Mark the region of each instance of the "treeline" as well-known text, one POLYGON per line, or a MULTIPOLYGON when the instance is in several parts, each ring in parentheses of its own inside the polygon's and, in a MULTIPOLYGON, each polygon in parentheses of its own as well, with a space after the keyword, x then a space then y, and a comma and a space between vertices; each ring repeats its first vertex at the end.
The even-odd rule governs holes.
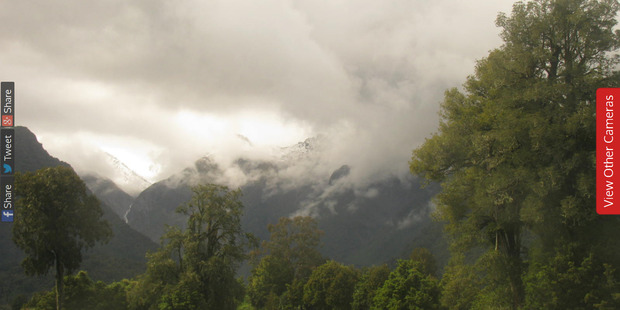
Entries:
POLYGON ((276 225, 269 225, 270 239, 262 244, 260 249, 252 254, 252 274, 248 280, 247 295, 252 306, 257 309, 386 309, 416 306, 425 309, 436 309, 439 305, 439 283, 436 276, 437 268, 434 256, 426 249, 415 249, 409 260, 400 260, 397 267, 392 271, 385 265, 361 269, 357 269, 322 257, 319 250, 321 232, 317 229, 316 221, 310 217, 296 217, 292 218, 281 218, 276 225))
MULTIPOLYGON (((425 309, 439 309, 440 290, 435 259, 427 249, 415 249, 408 260, 400 260, 393 271, 385 265, 359 269, 327 259, 320 254, 321 233, 312 217, 281 218, 278 223, 269 225, 270 238, 259 246, 253 236, 241 231, 240 218, 243 207, 239 200, 241 192, 216 185, 200 185, 192 189, 194 194, 190 202, 177 209, 188 217, 187 228, 169 227, 157 252, 148 254, 147 272, 137 277, 109 284, 93 281, 84 270, 64 278, 64 292, 61 305, 65 309, 285 309, 397 309, 415 306, 425 309), (250 259, 252 271, 247 283, 234 277, 237 268, 244 259, 250 259), (248 255, 244 254, 251 248, 255 249, 248 255)), ((22 297, 15 300, 13 309, 57 309, 56 289, 35 294, 29 301, 22 297)))

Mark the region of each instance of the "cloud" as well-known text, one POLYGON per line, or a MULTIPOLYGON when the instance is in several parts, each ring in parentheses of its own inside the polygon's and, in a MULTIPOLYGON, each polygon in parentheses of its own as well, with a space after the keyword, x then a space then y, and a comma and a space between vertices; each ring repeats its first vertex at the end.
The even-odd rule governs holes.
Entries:
POLYGON ((444 0, 334 1, 330 2, 269 0, 259 1, 225 0, 171 2, 167 1, 106 1, 88 2, 69 0, 51 2, 40 1, 5 1, 0 4, 0 16, 4 29, 0 42, 0 79, 16 81, 16 124, 31 127, 54 156, 105 175, 105 168, 91 149, 111 141, 158 167, 157 180, 191 165, 200 156, 211 154, 226 167, 238 156, 268 158, 276 146, 285 146, 321 134, 329 137, 330 144, 321 157, 319 170, 329 173, 344 164, 352 166, 351 179, 362 180, 406 172, 411 151, 437 127, 438 104, 445 89, 460 85, 473 70, 475 62, 501 43, 493 21, 499 11, 510 11, 511 1, 479 0, 465 2, 444 0))

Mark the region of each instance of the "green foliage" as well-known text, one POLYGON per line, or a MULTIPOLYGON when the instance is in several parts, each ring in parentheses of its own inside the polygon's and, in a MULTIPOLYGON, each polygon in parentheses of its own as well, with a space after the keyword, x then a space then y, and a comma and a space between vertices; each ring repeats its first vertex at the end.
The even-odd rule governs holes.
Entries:
POLYGON ((51 291, 49 292, 39 292, 34 294, 31 300, 26 303, 23 308, 28 309, 53 310, 56 309, 56 298, 55 291, 51 291))
POLYGON ((447 266, 440 283, 442 290, 441 303, 444 307, 455 310, 465 310, 472 309, 474 303, 480 291, 481 281, 478 274, 472 265, 464 263, 462 255, 458 255, 452 258, 450 264, 447 266))
MULTIPOLYGON (((99 205, 103 212, 102 218, 108 222, 112 230, 113 236, 107 244, 98 244, 82 253, 82 261, 78 268, 82 270, 87 270, 93 279, 101 280, 107 283, 134 277, 144 272, 146 264, 145 253, 149 250, 157 249, 157 244, 151 241, 131 228, 112 211, 102 200, 99 205)), ((22 295, 31 297, 34 292, 45 290, 54 286, 54 269, 50 270, 47 276, 39 276, 35 277, 27 276, 20 264, 26 255, 13 241, 12 224, 0 225, 0 247, 2 254, 0 258, 0 266, 6 266, 0 269, 0 303, 8 303, 17 296, 22 295)), ((48 154, 37 141, 36 136, 26 128, 17 126, 15 130, 16 147, 19 151, 19 160, 15 162, 14 170, 22 173, 29 172, 35 172, 39 169, 61 165, 68 166, 48 154)), ((15 214, 22 216, 18 209, 15 214)))
POLYGON ((391 272, 388 278, 377 292, 373 301, 372 309, 392 310, 409 309, 440 309, 440 290, 437 279, 427 274, 421 273, 422 265, 418 262, 411 260, 399 260, 397 268, 391 272))
POLYGON ((202 284, 197 274, 189 272, 182 276, 178 284, 173 287, 162 295, 159 301, 159 309, 163 310, 184 309, 190 310, 199 309, 206 309, 208 303, 202 293, 201 295, 202 284))
POLYGON ((98 241, 107 242, 111 236, 111 230, 109 224, 101 218, 103 214, 98 201, 94 196, 88 195, 84 184, 71 168, 62 166, 42 169, 33 173, 15 174, 15 185, 17 197, 16 206, 20 211, 13 224, 13 240, 18 247, 25 251, 26 257, 22 262, 22 266, 28 275, 39 275, 46 274, 53 265, 56 270, 57 306, 60 310, 63 290, 62 281, 65 270, 70 272, 78 268, 82 260, 82 249, 93 247, 98 241))
POLYGON ((84 184, 70 167, 58 166, 59 167, 41 169, 34 173, 16 174, 15 183, 17 197, 16 208, 20 209, 20 216, 16 217, 13 227, 13 241, 28 254, 22 265, 27 273, 33 275, 45 275, 57 260, 66 270, 75 270, 81 262, 83 249, 94 246, 96 241, 105 241, 110 238, 110 229, 108 223, 100 220, 103 214, 96 198, 92 195, 88 195, 84 184))
MULTIPOLYGON (((575 266, 581 265, 588 253, 603 249, 602 243, 612 241, 615 254, 607 255, 608 263, 618 261, 618 246, 612 234, 602 234, 601 229, 619 220, 595 216, 594 208, 595 162, 595 107, 593 100, 597 88, 618 85, 618 74, 612 72, 619 59, 610 54, 620 46, 620 33, 613 30, 619 5, 617 1, 569 0, 538 0, 515 3, 511 16, 500 14, 496 24, 503 28, 504 45, 478 62, 475 72, 464 85, 465 94, 453 89, 446 92, 441 108, 440 130, 414 152, 410 166, 412 172, 441 183, 443 191, 436 198, 438 218, 447 222, 446 230, 451 238, 451 251, 464 263, 462 257, 476 254, 466 262, 474 262, 474 268, 458 267, 454 262, 443 285, 447 291, 443 302, 458 308, 476 307, 519 308, 525 303, 526 283, 522 282, 529 266, 545 265, 549 256, 554 257, 555 244, 577 244, 581 253, 570 258, 575 266), (475 279, 476 284, 459 291, 465 279, 475 279), (528 252, 533 253, 538 248, 545 254, 529 256, 534 262, 526 262, 528 252), (526 245, 524 236, 530 236, 526 245)), ((563 290, 564 300, 569 300, 575 292, 563 290)), ((544 275, 551 270, 562 273, 555 268, 542 268, 544 275)), ((605 270, 598 267, 597 271, 600 277, 605 270)))
POLYGON ((359 276, 358 272, 355 268, 343 265, 334 261, 329 261, 314 270, 304 287, 303 301, 310 309, 351 309, 351 304, 353 300, 353 293, 359 276))
MULTIPOLYGON (((292 283, 286 285, 287 289, 280 297, 280 303, 278 307, 285 310, 302 309, 304 308, 303 300, 304 286, 306 281, 301 279, 294 279, 292 283)), ((270 293, 270 296, 274 296, 275 294, 270 293)))
POLYGON ((25 305, 28 301, 27 297, 24 295, 19 295, 15 297, 11 304, 11 310, 19 310, 21 309, 23 305, 25 305))
POLYGON ((270 239, 263 242, 260 249, 253 253, 252 266, 253 264, 252 274, 249 279, 248 294, 253 306, 259 309, 272 309, 278 305, 301 306, 303 297, 303 287, 314 268, 325 261, 318 250, 322 233, 318 230, 316 221, 310 217, 296 217, 292 218, 280 218, 277 224, 267 226, 270 233, 270 239))
POLYGON ((294 278, 294 266, 288 261, 282 258, 271 255, 267 255, 261 259, 259 263, 252 269, 252 275, 249 279, 248 292, 254 306, 259 308, 272 309, 266 304, 278 304, 277 300, 280 295, 285 292, 287 288, 287 284, 291 284, 294 278))
POLYGON ((362 275, 355 287, 353 296, 353 300, 351 304, 351 309, 358 310, 365 310, 370 309, 377 291, 388 278, 390 273, 390 270, 387 265, 380 265, 371 267, 363 271, 362 275))
POLYGON ((419 262, 421 267, 420 271, 425 274, 430 275, 436 277, 437 275, 437 263, 434 256, 428 249, 424 248, 415 248, 410 255, 410 259, 416 262, 419 262))
POLYGON ((131 309, 235 309, 245 294, 242 284, 235 279, 235 272, 240 262, 246 258, 245 249, 253 243, 253 236, 242 231, 240 219, 243 206, 240 201, 241 190, 230 191, 227 187, 216 185, 200 185, 192 189, 194 194, 190 202, 178 208, 178 212, 188 216, 187 228, 183 231, 175 227, 169 227, 163 238, 162 248, 155 253, 149 254, 146 273, 139 277, 136 287, 130 292, 128 297, 131 309))
MULTIPOLYGON (((85 271, 80 271, 74 276, 65 276, 64 281, 65 291, 63 303, 63 307, 69 310, 73 309, 77 310, 88 309, 98 310, 117 309, 127 309, 127 305, 126 292, 136 283, 133 281, 125 280, 107 285, 101 281, 95 282, 91 279, 85 271)), ((55 295, 54 290, 47 292, 36 293, 23 307, 27 309, 56 309, 55 295)))
POLYGON ((537 263, 531 268, 528 277, 526 307, 534 309, 584 309, 588 308, 607 309, 618 309, 620 305, 620 285, 616 271, 611 265, 602 262, 592 253, 579 262, 575 257, 575 249, 569 245, 557 250, 555 257, 545 264, 537 263))
POLYGON ((251 304, 248 296, 246 295, 244 299, 242 304, 240 304, 237 308, 237 310, 253 310, 255 309, 251 304))

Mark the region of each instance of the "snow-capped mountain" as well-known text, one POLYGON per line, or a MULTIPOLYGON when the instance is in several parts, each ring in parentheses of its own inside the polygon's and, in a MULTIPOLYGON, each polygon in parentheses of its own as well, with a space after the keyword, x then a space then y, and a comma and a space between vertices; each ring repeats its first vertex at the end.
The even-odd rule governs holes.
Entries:
POLYGON ((353 179, 356 168, 344 163, 329 170, 316 168, 321 164, 321 149, 326 141, 321 138, 312 138, 280 150, 280 156, 270 160, 236 159, 230 167, 222 167, 207 156, 197 160, 193 166, 185 169, 165 180, 155 183, 144 191, 135 199, 127 216, 128 224, 157 242, 163 233, 166 225, 185 226, 186 219, 175 211, 177 207, 191 199, 191 186, 201 183, 216 183, 225 184, 233 178, 243 180, 241 187, 243 195, 242 200, 245 207, 242 223, 244 229, 262 238, 268 238, 267 225, 278 221, 279 217, 290 217, 298 215, 308 215, 317 219, 319 226, 324 232, 324 254, 331 258, 350 264, 365 265, 382 263, 399 256, 412 247, 421 246, 440 251, 445 251, 445 244, 441 242, 440 225, 429 218, 430 200, 437 189, 432 186, 421 190, 418 180, 412 176, 401 178, 393 176, 358 184, 353 179))
POLYGON ((107 162, 112 169, 111 170, 106 177, 113 181, 116 185, 132 196, 136 196, 151 185, 153 184, 134 171, 116 157, 106 152, 106 158, 107 162))
POLYGON ((279 157, 279 161, 298 161, 302 159, 309 159, 309 157, 316 156, 326 146, 327 142, 327 138, 321 135, 320 136, 314 137, 309 138, 303 141, 287 147, 282 147, 276 152, 276 156, 279 157))

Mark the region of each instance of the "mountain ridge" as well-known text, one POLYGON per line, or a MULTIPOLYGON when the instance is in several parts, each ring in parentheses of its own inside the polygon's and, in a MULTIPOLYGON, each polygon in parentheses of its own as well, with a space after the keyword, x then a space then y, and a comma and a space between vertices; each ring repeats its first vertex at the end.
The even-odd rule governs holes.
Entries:
POLYGON ((90 174, 84 174, 80 176, 88 188, 92 192, 102 201, 106 203, 123 221, 132 203, 135 198, 124 191, 115 183, 111 179, 88 173, 90 174))
POLYGON ((417 178, 410 176, 401 177, 389 176, 363 185, 355 184, 351 178, 355 168, 344 164, 324 175, 316 177, 316 171, 307 173, 307 179, 292 179, 288 173, 290 169, 312 169, 316 166, 314 153, 320 152, 320 138, 306 140, 284 150, 280 160, 255 160, 240 158, 234 161, 231 167, 221 167, 207 156, 197 160, 194 165, 152 185, 136 197, 127 215, 127 221, 133 227, 155 241, 159 241, 166 225, 185 226, 185 218, 175 212, 176 208, 191 198, 191 186, 201 183, 212 183, 224 180, 226 176, 225 169, 231 169, 243 173, 244 183, 241 187, 243 195, 241 199, 245 207, 242 223, 243 228, 261 239, 268 239, 267 225, 276 223, 280 217, 290 217, 298 215, 310 215, 317 219, 319 228, 325 231, 323 253, 330 258, 346 263, 364 266, 388 262, 407 255, 407 251, 422 245, 433 248, 439 255, 447 257, 447 249, 441 233, 423 237, 426 231, 441 231, 440 224, 430 220, 430 199, 438 190, 437 185, 422 189, 417 178))
MULTIPOLYGON (((104 152, 106 159, 112 168, 112 172, 108 176, 104 177, 113 181, 117 187, 121 188, 125 192, 135 197, 136 196, 153 183, 132 169, 119 159, 108 152, 104 152)), ((93 175, 90 172, 85 175, 93 175)))
MULTIPOLYGON (((104 217, 111 225, 114 234, 109 243, 102 245, 98 244, 84 253, 80 270, 87 270, 93 279, 110 282, 133 277, 144 272, 146 265, 145 252, 157 249, 156 244, 126 224, 105 202, 100 199, 104 217)), ((3 223, 0 226, 0 248, 3 255, 0 255, 0 294, 8 300, 12 296, 20 294, 30 294, 53 286, 53 278, 51 274, 41 277, 27 277, 19 265, 24 256, 23 252, 12 242, 11 224, 3 223)), ((28 172, 33 172, 39 169, 61 165, 70 166, 70 165, 50 155, 37 140, 36 135, 27 128, 18 125, 15 129, 15 146, 16 152, 15 171, 19 173, 28 172)), ((19 209, 15 209, 16 216, 19 216, 19 209)))

